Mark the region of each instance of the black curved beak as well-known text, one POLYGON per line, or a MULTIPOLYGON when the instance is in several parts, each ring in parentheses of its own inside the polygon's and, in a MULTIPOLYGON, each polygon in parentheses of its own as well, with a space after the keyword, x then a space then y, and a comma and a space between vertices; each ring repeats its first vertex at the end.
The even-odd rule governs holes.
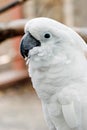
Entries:
POLYGON ((28 32, 23 36, 23 37, 20 44, 20 52, 21 54, 24 58, 29 56, 28 55, 28 54, 31 49, 37 46, 41 46, 41 43, 36 39, 28 32))

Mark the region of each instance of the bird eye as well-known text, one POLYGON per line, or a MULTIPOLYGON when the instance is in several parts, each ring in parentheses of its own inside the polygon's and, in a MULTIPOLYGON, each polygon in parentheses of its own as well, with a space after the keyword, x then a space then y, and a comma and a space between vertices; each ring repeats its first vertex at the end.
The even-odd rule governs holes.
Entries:
POLYGON ((44 33, 44 38, 50 38, 51 36, 51 34, 50 33, 46 33, 45 35, 44 33))

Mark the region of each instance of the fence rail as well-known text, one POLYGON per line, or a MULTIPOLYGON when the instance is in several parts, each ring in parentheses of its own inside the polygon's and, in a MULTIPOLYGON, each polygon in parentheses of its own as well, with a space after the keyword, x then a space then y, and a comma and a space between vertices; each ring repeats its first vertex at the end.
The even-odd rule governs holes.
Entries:
POLYGON ((15 1, 14 1, 1 8, 0 9, 0 14, 14 7, 18 5, 20 5, 29 0, 17 0, 15 1))

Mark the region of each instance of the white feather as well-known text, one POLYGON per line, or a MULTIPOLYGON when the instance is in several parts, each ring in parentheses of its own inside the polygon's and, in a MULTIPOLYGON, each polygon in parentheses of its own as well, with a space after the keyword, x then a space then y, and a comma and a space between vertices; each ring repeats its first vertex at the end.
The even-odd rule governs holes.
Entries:
POLYGON ((31 20, 26 24, 25 29, 25 34, 28 30, 32 35, 34 37, 41 42, 41 46, 33 48, 29 53, 30 59, 28 63, 29 69, 29 74, 30 74, 33 85, 40 99, 43 104, 44 111, 46 120, 47 120, 49 128, 53 130, 55 129, 58 130, 87 130, 87 122, 86 124, 87 118, 87 70, 87 60, 85 56, 85 52, 87 52, 87 47, 84 41, 78 34, 68 27, 54 20, 47 18, 36 18, 32 20, 31 20), (50 33, 51 37, 48 39, 44 38, 44 33, 50 33), (76 97, 73 93, 72 89, 73 89, 76 95, 76 97), (62 99, 61 96, 61 92, 62 94, 62 99), (79 102, 78 100, 79 97, 79 102))
POLYGON ((74 128, 79 126, 79 121, 77 115, 76 111, 75 113, 75 108, 73 102, 67 105, 62 105, 62 109, 65 120, 70 128, 74 128))

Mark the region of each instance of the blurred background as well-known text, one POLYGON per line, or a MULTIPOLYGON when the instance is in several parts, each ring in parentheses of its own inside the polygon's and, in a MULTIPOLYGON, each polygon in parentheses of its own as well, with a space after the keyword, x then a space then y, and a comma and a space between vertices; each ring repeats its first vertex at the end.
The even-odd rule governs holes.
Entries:
POLYGON ((28 78, 27 68, 25 65, 24 61, 20 55, 19 48, 21 36, 23 35, 23 28, 27 20, 31 19, 35 17, 49 17, 59 21, 71 27, 87 28, 87 0, 0 0, 0 130, 47 130, 48 128, 44 120, 40 101, 37 96, 33 88, 31 83, 30 78, 28 78), (13 30, 15 29, 16 31, 13 30))

